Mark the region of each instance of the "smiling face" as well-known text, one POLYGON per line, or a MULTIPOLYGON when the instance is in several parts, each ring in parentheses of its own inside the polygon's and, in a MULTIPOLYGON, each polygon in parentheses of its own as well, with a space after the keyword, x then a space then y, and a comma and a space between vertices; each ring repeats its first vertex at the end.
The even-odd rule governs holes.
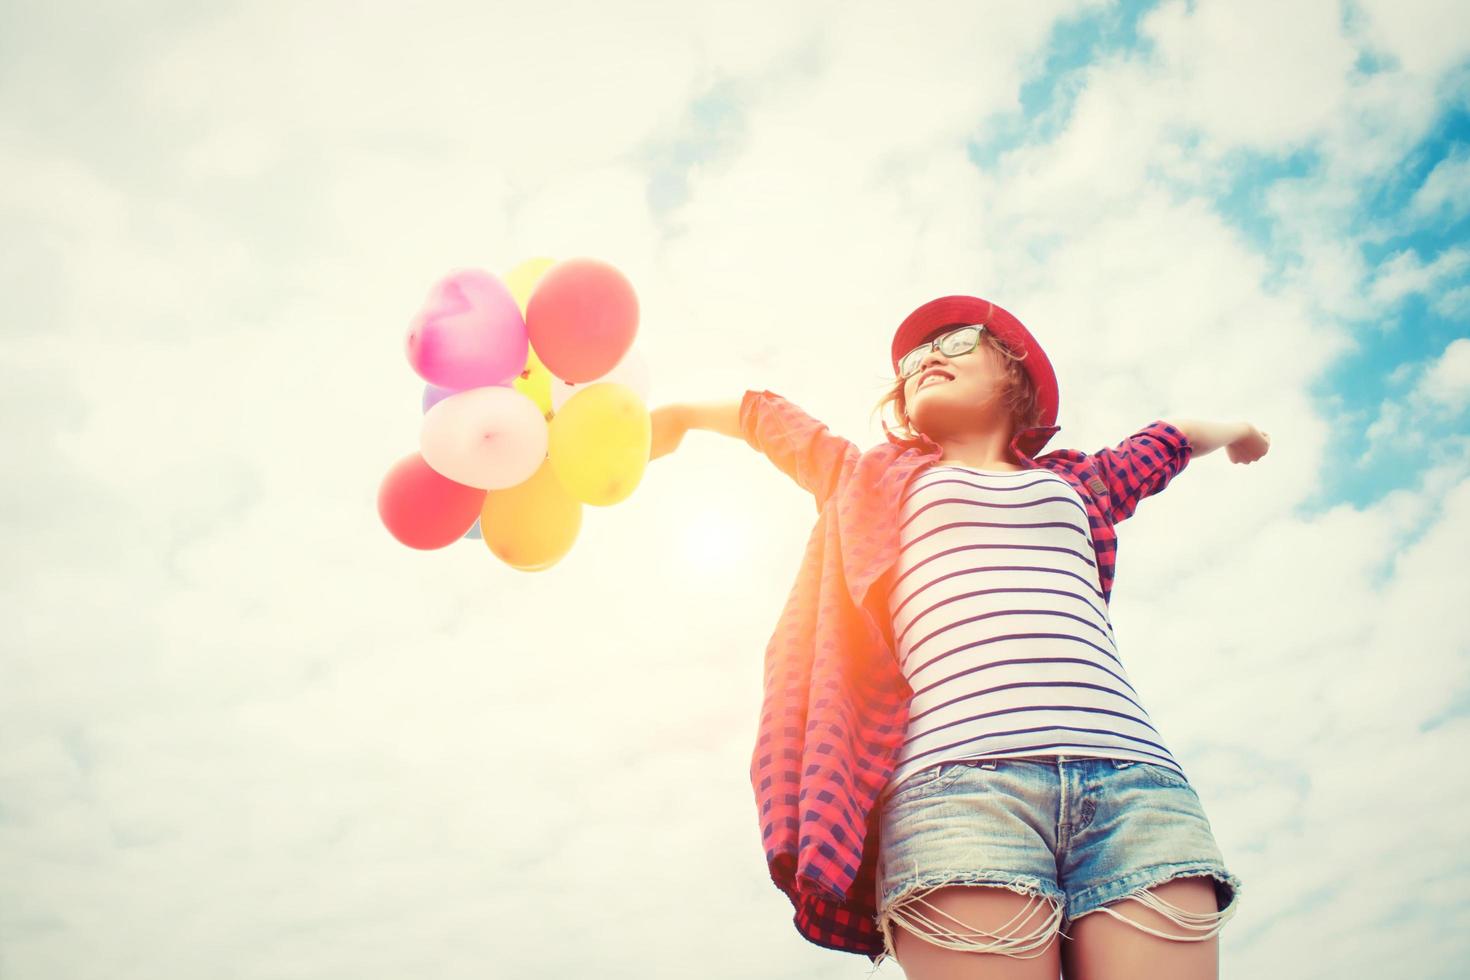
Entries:
POLYGON ((1003 356, 982 336, 980 344, 971 352, 950 357, 937 350, 931 350, 925 354, 919 370, 904 382, 903 389, 905 408, 912 427, 937 441, 953 435, 1001 426, 1009 426, 1009 411, 1002 396, 1007 380, 1007 369, 1003 356))

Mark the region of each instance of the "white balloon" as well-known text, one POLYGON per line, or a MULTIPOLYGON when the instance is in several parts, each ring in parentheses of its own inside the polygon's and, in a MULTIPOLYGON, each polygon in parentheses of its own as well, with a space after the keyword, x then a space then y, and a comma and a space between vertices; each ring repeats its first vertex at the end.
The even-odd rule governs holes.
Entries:
POLYGON ((633 389, 643 403, 647 405, 650 388, 650 374, 646 363, 636 347, 628 350, 618 364, 604 375, 592 381, 579 383, 567 382, 553 375, 551 388, 552 412, 559 411, 562 405, 574 395, 592 384, 610 382, 623 384, 633 389))
POLYGON ((423 415, 419 449, 427 465, 446 478, 468 486, 489 490, 509 488, 526 481, 539 469, 547 455, 550 430, 539 406, 530 398, 512 387, 495 385, 474 388, 445 397, 423 415))

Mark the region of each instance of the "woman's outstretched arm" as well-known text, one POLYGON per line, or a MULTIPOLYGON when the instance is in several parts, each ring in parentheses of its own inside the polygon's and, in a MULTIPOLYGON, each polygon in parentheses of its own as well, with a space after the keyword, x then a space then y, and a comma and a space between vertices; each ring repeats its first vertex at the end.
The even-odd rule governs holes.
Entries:
POLYGON ((740 399, 730 401, 690 403, 675 403, 658 407, 650 412, 652 427, 652 442, 650 452, 650 461, 673 452, 690 429, 696 428, 719 432, 734 438, 743 439, 739 424, 740 399))
POLYGON ((1204 455, 1226 445, 1228 455, 1232 462, 1247 463, 1253 462, 1265 455, 1269 448, 1269 436, 1248 422, 1217 422, 1186 419, 1182 420, 1166 420, 1184 434, 1189 442, 1194 456, 1204 455))
POLYGON ((741 398, 731 400, 710 402, 684 403, 682 407, 687 426, 720 433, 730 437, 743 440, 740 424, 741 398))
POLYGON ((690 428, 704 429, 742 440, 765 455, 800 486, 812 494, 819 510, 835 489, 842 475, 852 470, 861 454, 857 447, 787 399, 767 390, 748 390, 738 399, 711 402, 677 403, 652 411, 653 433, 650 460, 672 451, 690 428))

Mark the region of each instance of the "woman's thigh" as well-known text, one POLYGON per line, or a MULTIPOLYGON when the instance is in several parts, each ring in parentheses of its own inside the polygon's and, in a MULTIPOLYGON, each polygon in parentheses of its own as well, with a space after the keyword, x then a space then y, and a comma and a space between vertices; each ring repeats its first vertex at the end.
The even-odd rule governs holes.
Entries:
MULTIPOLYGON (((1118 919, 1097 910, 1071 923, 1060 945, 1064 980, 1125 980, 1145 976, 1164 976, 1181 980, 1218 980, 1219 934, 1195 942, 1158 936, 1159 931, 1170 937, 1178 933, 1177 922, 1168 915, 1142 903, 1124 899, 1110 906, 1119 915, 1118 919)), ((1202 877, 1174 879, 1147 890, 1152 896, 1178 909, 1202 915, 1216 911, 1217 899, 1212 882, 1202 877)))
POLYGON ((999 772, 972 761, 945 763, 914 775, 881 802, 878 880, 878 912, 885 939, 885 955, 896 955, 908 976, 925 980, 965 975, 952 972, 966 964, 972 972, 978 955, 997 976, 1030 977, 1035 970, 1053 969, 1047 980, 1054 980, 1061 966, 1058 935, 1065 910, 1065 895, 1057 881, 1053 834, 1057 787, 1056 770, 1040 764, 1010 766, 999 772))
POLYGON ((893 950, 907 980, 958 980, 981 977, 991 980, 1056 980, 1062 968, 1062 952, 1053 910, 1060 907, 1038 896, 1019 894, 1001 886, 987 885, 943 886, 911 896, 890 911, 893 950))
POLYGON ((1116 760, 1100 760, 1075 769, 1071 796, 1086 803, 1061 831, 1057 862, 1068 903, 1062 955, 1068 980, 1105 980, 1140 975, 1164 975, 1206 979, 1217 975, 1219 932, 1239 908, 1240 880, 1226 868, 1199 797, 1187 780, 1165 766, 1116 760))

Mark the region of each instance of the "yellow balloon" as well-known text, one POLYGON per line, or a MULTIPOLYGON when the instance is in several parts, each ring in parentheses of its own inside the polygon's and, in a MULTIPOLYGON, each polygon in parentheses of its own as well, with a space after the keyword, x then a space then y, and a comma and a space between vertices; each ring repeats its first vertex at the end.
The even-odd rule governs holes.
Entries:
POLYGON ((544 418, 549 420, 553 414, 552 395, 552 386, 553 376, 540 360, 533 348, 529 348, 527 368, 513 380, 513 387, 534 401, 540 408, 544 418))
POLYGON ((524 317, 529 298, 536 284, 548 269, 555 264, 555 259, 544 257, 536 257, 522 262, 508 273, 503 281, 512 294, 524 317))
POLYGON ((565 402, 549 423, 548 453, 552 465, 565 490, 581 502, 606 507, 626 499, 639 484, 651 450, 652 428, 650 415, 634 388, 618 383, 602 382, 587 385, 565 402))
POLYGON ((490 551, 507 564, 520 571, 540 571, 550 568, 569 552, 579 533, 582 521, 582 504, 571 496, 561 484, 547 459, 530 478, 512 487, 487 491, 481 512, 480 524, 483 540, 490 551))

